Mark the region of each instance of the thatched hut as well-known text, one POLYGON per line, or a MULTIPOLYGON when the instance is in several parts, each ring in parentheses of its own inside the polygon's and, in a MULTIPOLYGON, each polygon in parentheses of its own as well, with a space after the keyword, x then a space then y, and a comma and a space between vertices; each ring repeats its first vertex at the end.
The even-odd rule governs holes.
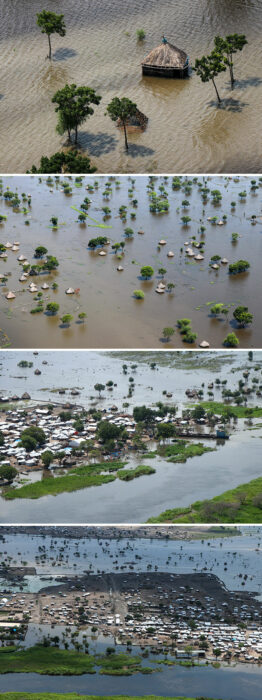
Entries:
POLYGON ((147 75, 170 78, 183 78, 188 75, 189 65, 189 59, 186 53, 172 44, 163 35, 161 43, 146 56, 142 63, 142 71, 143 75, 147 75))

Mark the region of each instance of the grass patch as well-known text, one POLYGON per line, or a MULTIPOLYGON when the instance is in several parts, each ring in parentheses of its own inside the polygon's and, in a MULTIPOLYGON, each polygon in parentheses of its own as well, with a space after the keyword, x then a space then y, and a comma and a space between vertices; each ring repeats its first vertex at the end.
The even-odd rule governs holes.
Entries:
POLYGON ((46 647, 42 645, 37 645, 31 648, 23 649, 21 648, 9 653, 5 653, 1 661, 0 674, 11 673, 33 673, 55 675, 72 675, 93 674, 97 672, 97 667, 100 667, 100 673, 111 675, 132 675, 141 671, 141 657, 122 653, 117 653, 109 655, 91 655, 75 650, 64 650, 54 647, 46 647))
POLYGON ((156 471, 155 469, 149 466, 145 465, 141 465, 133 469, 127 469, 119 470, 117 475, 119 479, 126 481, 129 481, 144 475, 149 475, 155 473, 156 471))
POLYGON ((180 440, 175 443, 171 445, 165 446, 161 446, 158 450, 159 454, 167 459, 168 462, 186 462, 190 458, 197 456, 200 456, 206 452, 215 451, 216 448, 207 447, 200 443, 196 443, 192 444, 185 440, 180 440))
POLYGON ((178 508, 166 510, 157 517, 150 518, 148 522, 153 523, 168 522, 193 523, 262 523, 262 508, 256 504, 256 498, 260 497, 262 493, 262 476, 247 483, 240 485, 234 489, 225 492, 209 500, 195 502, 190 506, 186 508, 178 508))
MULTIPOLYGON (((228 407, 234 412, 235 416, 239 418, 252 417, 262 417, 262 407, 257 406, 253 407, 238 406, 227 403, 207 401, 201 401, 201 405, 207 412, 211 411, 216 414, 222 416, 227 415, 228 407)), ((200 404, 194 404, 195 406, 200 404)))
POLYGON ((20 488, 10 489, 3 494, 4 498, 8 500, 19 498, 37 499, 47 495, 57 495, 61 493, 74 491, 93 486, 97 486, 114 481, 116 477, 114 473, 104 474, 100 472, 116 472, 120 469, 125 466, 125 462, 112 462, 92 465, 86 465, 72 469, 69 473, 63 476, 47 479, 33 483, 26 484, 20 488))

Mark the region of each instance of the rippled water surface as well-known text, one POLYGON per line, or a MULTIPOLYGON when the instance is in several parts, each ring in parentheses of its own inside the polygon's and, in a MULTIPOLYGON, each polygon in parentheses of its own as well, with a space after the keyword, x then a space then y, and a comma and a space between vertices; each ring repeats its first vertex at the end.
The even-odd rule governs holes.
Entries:
POLYGON ((81 127, 80 144, 101 172, 261 172, 261 141, 262 49, 261 45, 262 11, 260 0, 176 0, 136 0, 124 3, 120 0, 62 0, 46 0, 44 8, 64 13, 67 30, 65 38, 53 37, 53 62, 46 61, 47 39, 36 26, 36 13, 44 9, 41 0, 13 0, 0 5, 1 60, 1 87, 0 104, 1 126, 0 171, 5 172, 24 172, 39 161, 42 154, 50 155, 61 147, 63 140, 55 131, 56 117, 51 101, 53 94, 67 83, 85 84, 95 89, 103 98, 92 117, 81 127), (187 52, 192 63, 212 49, 214 35, 237 32, 246 34, 249 43, 236 58, 236 88, 231 92, 227 73, 218 77, 218 86, 224 101, 219 109, 215 103, 215 93, 211 84, 202 84, 195 74, 184 80, 170 80, 142 76, 140 64, 145 55, 160 42, 163 31, 169 40, 187 52), (148 129, 143 133, 131 133, 129 156, 124 153, 122 134, 105 114, 106 106, 115 95, 130 97, 149 118, 148 129), (136 30, 142 26, 146 33, 145 42, 137 43, 136 30))
MULTIPOLYGON (((71 179, 72 194, 66 196, 61 186, 62 179, 49 185, 46 179, 16 176, 3 178, 3 192, 8 187, 20 197, 23 192, 32 196, 32 205, 27 213, 17 212, 1 197, 0 212, 8 217, 0 227, 1 243, 20 241, 20 251, 7 250, 7 260, 0 259, 0 273, 8 276, 6 284, 0 283, 0 328, 8 336, 0 342, 16 347, 107 348, 166 348, 161 332, 165 326, 176 326, 177 319, 186 317, 192 319, 192 330, 197 333, 197 344, 206 339, 212 347, 220 347, 229 332, 235 331, 242 347, 262 347, 261 262, 262 225, 261 210, 261 183, 257 180, 257 190, 251 190, 251 178, 246 177, 230 179, 220 176, 207 178, 206 186, 210 190, 220 190, 222 199, 219 205, 212 204, 210 193, 205 207, 199 191, 204 182, 203 178, 193 182, 191 194, 187 194, 185 178, 179 191, 172 189, 172 178, 158 178, 154 184, 157 195, 164 186, 169 202, 169 213, 160 214, 150 213, 147 176, 134 178, 133 189, 128 176, 110 182, 112 193, 105 199, 106 178, 102 178, 92 194, 86 192, 86 186, 95 183, 95 177, 85 177, 81 186, 71 179), (44 309, 49 301, 60 303, 59 313, 55 316, 40 314, 31 315, 30 310, 36 306, 35 295, 28 291, 28 283, 19 281, 23 265, 17 259, 21 253, 33 264, 35 247, 43 244, 59 261, 59 268, 50 275, 30 277, 43 295, 44 309), (250 270, 238 275, 229 275, 227 264, 221 264, 218 270, 211 269, 211 258, 214 254, 227 259, 229 263, 245 258, 250 264, 250 270), (253 324, 243 329, 233 320, 233 309, 239 304, 247 305, 254 316, 253 324), (79 208, 87 194, 92 201, 88 214, 99 223, 110 227, 103 230, 88 218, 83 226, 77 222, 79 208), (107 255, 101 258, 99 248, 94 251, 88 250, 88 240, 101 235, 109 237, 110 245, 106 247, 107 255), (205 243, 202 262, 186 255, 187 245, 192 246, 194 241, 205 243), (229 309, 228 317, 213 318, 209 312, 213 302, 223 302, 229 309), (171 293, 159 294, 155 291, 162 278, 157 270, 164 267, 164 282, 176 285, 171 293), (117 242, 125 242, 124 255, 120 263, 110 246, 117 242), (141 280, 140 269, 144 264, 153 266, 154 274, 151 280, 141 280), (70 327, 61 327, 60 316, 67 312, 74 316, 70 327), (225 215, 228 221, 224 226, 214 225, 207 219, 215 215, 219 221, 225 215), (121 204, 127 207, 126 224, 118 217, 121 204), (51 216, 58 216, 59 230, 51 229, 51 216), (111 217, 103 222, 103 206, 111 208, 111 217), (64 293, 69 286, 79 290, 77 295, 68 296, 64 293), (136 289, 144 291, 144 299, 139 301, 133 297, 136 289), (188 226, 183 225, 180 218, 186 214, 192 219, 188 226), (123 231, 130 226, 135 234, 128 240, 123 231), (17 298, 7 301, 5 296, 8 290, 14 291, 17 298), (79 323, 78 315, 81 311, 87 314, 86 323, 79 323), (41 286, 46 281, 50 286, 49 290, 43 292, 41 286), (237 243, 232 242, 232 233, 239 233, 237 243), (51 288, 54 281, 59 285, 55 293, 51 288), (186 209, 181 206, 185 198, 189 203, 186 209), (242 202, 239 194, 244 190, 246 195, 242 202), (256 224, 252 225, 251 216, 256 215, 256 224), (205 228, 204 235, 198 231, 203 224, 205 228), (132 205, 132 199, 137 199, 137 208, 132 205), (119 264, 124 268, 122 272, 116 271, 119 264), (162 238, 167 245, 157 245, 162 238), (168 252, 174 252, 174 257, 168 258, 168 252), (140 229, 145 235, 137 235, 140 229), (237 202, 233 209, 231 201, 237 202)), ((177 329, 167 347, 187 347, 177 329)), ((195 255, 200 251, 193 248, 195 255)))

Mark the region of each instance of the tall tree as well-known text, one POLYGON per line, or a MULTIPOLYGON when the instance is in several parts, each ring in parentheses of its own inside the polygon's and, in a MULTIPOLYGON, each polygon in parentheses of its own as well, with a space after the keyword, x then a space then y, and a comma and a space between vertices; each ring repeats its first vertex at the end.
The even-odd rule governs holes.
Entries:
POLYGON ((236 34, 232 34, 227 36, 224 38, 217 35, 214 40, 215 45, 215 49, 222 54, 224 54, 223 58, 224 62, 229 68, 231 84, 233 90, 235 80, 234 76, 234 72, 233 55, 239 51, 241 51, 248 42, 244 34, 240 35, 236 34))
POLYGON ((223 57, 220 52, 216 51, 212 51, 211 55, 204 56, 200 59, 196 59, 195 63, 194 70, 200 78, 202 82, 208 82, 211 80, 214 86, 216 93, 219 104, 221 100, 215 81, 215 77, 220 73, 226 71, 226 66, 224 62, 223 57))
POLYGON ((59 117, 58 130, 60 134, 67 130, 69 140, 71 137, 71 130, 75 130, 75 143, 77 143, 79 125, 83 123, 83 121, 95 112, 91 106, 91 104, 99 105, 101 99, 91 87, 81 86, 77 87, 76 84, 66 85, 62 89, 58 90, 52 98, 52 102, 58 105, 55 109, 59 117))
POLYGON ((66 33, 66 27, 64 21, 64 14, 59 15, 51 11, 45 10, 37 14, 37 24, 41 29, 43 33, 47 34, 49 45, 49 53, 48 57, 51 61, 52 54, 51 43, 50 35, 56 33, 60 35, 60 36, 64 37, 66 33))
POLYGON ((125 139, 125 147, 128 152, 128 145, 126 128, 128 121, 131 116, 134 116, 137 110, 137 105, 128 98, 124 97, 122 98, 114 97, 108 105, 107 108, 107 112, 112 120, 113 121, 119 121, 122 126, 123 126, 125 139))

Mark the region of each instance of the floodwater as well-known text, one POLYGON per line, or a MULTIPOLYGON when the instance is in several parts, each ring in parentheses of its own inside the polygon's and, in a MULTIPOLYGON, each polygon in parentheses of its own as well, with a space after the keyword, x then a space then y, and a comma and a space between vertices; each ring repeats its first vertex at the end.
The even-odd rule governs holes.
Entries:
MULTIPOLYGON (((166 571, 170 574, 209 573, 216 575, 229 590, 249 591, 261 595, 262 585, 260 570, 260 562, 262 554, 261 529, 254 526, 241 526, 235 530, 240 531, 241 535, 187 541, 137 537, 108 538, 96 536, 73 538, 69 538, 66 534, 58 536, 57 530, 52 534, 44 534, 43 529, 38 533, 6 533, 0 543, 0 563, 8 562, 8 566, 19 566, 20 562, 26 561, 26 566, 36 567, 36 575, 25 577, 23 581, 23 591, 37 592, 42 588, 58 583, 61 576, 73 577, 75 575, 81 576, 84 572, 95 573, 124 572, 140 573, 156 569, 162 572, 166 571), (42 581, 41 577, 52 577, 52 581, 42 581), (243 575, 246 576, 243 589, 243 575)), ((20 585, 9 582, 2 578, 0 582, 0 590, 6 589, 16 591, 20 585)), ((36 634, 37 625, 29 634, 28 644, 36 643, 31 634, 36 634)))
POLYGON ((252 193, 249 177, 230 179, 217 176, 208 179, 207 184, 210 190, 219 189, 222 195, 221 205, 214 206, 209 199, 204 209, 197 181, 192 183, 192 195, 184 192, 185 180, 180 191, 172 191, 172 178, 156 180, 155 187, 157 193, 163 182, 170 204, 169 213, 160 215, 149 212, 148 177, 135 178, 131 198, 128 192, 132 185, 128 177, 122 176, 118 187, 117 181, 111 181, 112 193, 107 200, 103 195, 106 179, 101 177, 96 190, 88 196, 93 200, 88 214, 103 225, 102 206, 110 206, 112 216, 104 224, 112 228, 102 229, 88 219, 86 224, 80 225, 77 221, 78 213, 71 207, 79 208, 86 194, 85 185, 95 183, 94 177, 85 178, 81 188, 71 179, 72 195, 65 195, 59 181, 50 186, 44 177, 40 183, 37 177, 4 177, 3 192, 8 187, 20 195, 24 192, 32 194, 32 206, 28 213, 15 212, 5 200, 1 202, 1 213, 7 215, 7 221, 0 226, 2 243, 20 241, 19 253, 7 250, 8 258, 0 261, 0 273, 11 276, 0 287, 0 322, 2 346, 44 348, 140 348, 191 347, 184 343, 177 329, 168 345, 162 337, 163 327, 168 326, 176 327, 177 319, 186 317, 192 319, 192 330, 198 334, 197 345, 204 339, 213 347, 220 347, 228 333, 234 330, 239 338, 240 347, 260 347, 262 343, 261 270, 261 188, 252 193), (43 292, 44 308, 51 300, 60 304, 59 314, 52 316, 41 313, 33 315, 29 312, 36 306, 35 295, 28 292, 28 282, 19 282, 23 266, 16 261, 20 253, 26 256, 31 263, 35 262, 34 251, 39 244, 46 246, 49 254, 58 257, 59 267, 54 273, 29 278, 37 283, 39 292, 44 281, 51 288, 43 292), (220 265, 218 271, 210 268, 210 258, 215 255, 228 258, 229 264, 243 258, 250 262, 250 270, 239 275, 228 275, 228 265, 220 265), (234 306, 247 305, 254 317, 252 326, 240 330, 233 318, 234 306), (88 250, 88 240, 100 235, 107 236, 111 244, 105 257, 99 257, 99 248, 95 252, 88 250), (186 243, 192 244, 194 236, 197 242, 205 241, 204 260, 198 262, 186 255, 186 243), (228 317, 212 318, 209 312, 213 302, 223 302, 229 309, 228 317), (158 269, 165 267, 164 281, 176 285, 171 293, 157 294, 155 290, 161 279, 158 269), (125 241, 122 272, 117 272, 118 260, 111 248, 112 243, 125 241), (155 271, 152 280, 142 281, 139 268, 146 264, 151 265, 155 271), (225 226, 213 225, 207 217, 217 216, 219 220, 224 215, 228 217, 225 226), (69 327, 62 327, 60 317, 67 312, 74 316, 69 327), (127 220, 125 225, 119 217, 119 206, 127 205, 127 220), (53 230, 50 223, 51 216, 58 216, 59 230, 53 230), (134 231, 134 238, 126 240, 124 227, 131 227, 134 231), (189 226, 182 226, 181 217, 186 214, 192 218, 189 226), (144 299, 139 301, 134 298, 136 288, 144 292, 144 299), (15 291, 16 298, 10 301, 5 298, 7 290, 15 291), (78 316, 82 311, 87 314, 86 322, 79 323, 78 316), (67 287, 80 290, 77 294, 65 295, 67 287), (180 205, 185 198, 191 202, 186 210, 180 205), (242 203, 238 194, 245 190, 248 194, 242 203), (232 233, 239 233, 237 243, 232 243, 232 233), (207 229, 202 236, 198 233, 201 224, 207 229), (132 208, 130 201, 137 198, 137 208, 132 208), (251 215, 256 215, 257 223, 252 226, 251 215), (166 240, 166 245, 158 246, 160 238, 166 240), (175 254, 173 258, 166 257, 169 250, 175 254), (54 282, 59 286, 54 292, 51 287, 54 282), (132 211, 137 214, 134 221, 130 216, 132 211), (231 208, 232 200, 236 202, 235 210, 231 208), (143 229, 144 235, 136 234, 143 229))
MULTIPOLYGON (((188 460, 186 464, 169 463, 159 456, 149 461, 133 452, 128 457, 128 467, 135 467, 142 463, 151 464, 156 471, 153 475, 140 477, 130 482, 125 482, 118 479, 110 483, 56 496, 46 496, 38 500, 21 500, 7 501, 0 497, 0 522, 19 523, 60 523, 65 521, 65 512, 67 523, 144 523, 152 516, 156 516, 165 509, 188 505, 194 501, 212 497, 228 489, 261 476, 261 443, 262 429, 260 421, 255 431, 246 430, 243 419, 239 421, 228 442, 202 440, 204 445, 216 447, 215 451, 188 460)), ((41 388, 65 386, 86 387, 80 395, 78 402, 90 407, 93 387, 97 380, 111 379, 118 384, 109 397, 96 401, 99 407, 108 407, 116 400, 127 398, 124 394, 128 387, 131 367, 128 363, 128 375, 122 375, 122 357, 125 364, 125 354, 117 353, 117 357, 104 353, 64 353, 52 353, 44 352, 36 356, 31 353, 16 353, 10 351, 2 353, 3 391, 21 393, 37 386, 36 395, 32 394, 32 398, 54 399, 56 394, 41 392, 41 388), (34 359, 34 367, 25 370, 16 366, 21 357, 28 360, 34 359), (35 366, 41 366, 42 373, 38 378, 33 374, 35 366), (40 365, 42 359, 50 364, 40 365), (75 372, 70 368, 75 364, 75 372)), ((134 373, 139 392, 134 391, 133 404, 150 403, 163 399, 163 388, 173 389, 172 403, 185 404, 185 389, 193 385, 199 389, 203 381, 215 380, 214 369, 218 374, 222 366, 207 353, 204 357, 209 366, 215 365, 212 374, 208 368, 190 369, 190 361, 195 362, 191 353, 181 354, 177 357, 177 370, 173 359, 172 366, 168 368, 162 353, 158 363, 158 370, 154 371, 148 365, 150 354, 146 353, 134 373)), ((243 353, 235 352, 233 364, 229 354, 222 353, 223 376, 228 379, 228 387, 236 387, 246 364, 243 353)), ((259 361, 260 353, 256 351, 253 362, 259 361)), ((216 400, 220 399, 220 390, 214 390, 216 400)), ((139 353, 135 353, 134 361, 139 357, 139 353)), ((254 379, 259 373, 254 371, 254 379)))
MULTIPOLYGON (((31 397, 32 401, 63 403, 68 400, 89 409, 95 402, 98 408, 108 408, 115 403, 120 410, 127 397, 130 376, 133 376, 135 385, 133 396, 128 398, 129 412, 137 405, 151 405, 163 399, 163 389, 173 393, 171 400, 165 397, 165 402, 175 403, 180 409, 188 400, 185 394, 187 388, 199 388, 203 382, 206 386, 217 377, 227 380, 227 387, 233 391, 242 375, 244 369, 248 368, 251 374, 251 379, 259 376, 259 372, 251 368, 262 366, 262 351, 254 351, 253 362, 248 362, 247 352, 220 351, 215 357, 211 350, 203 355, 200 350, 186 353, 164 351, 160 353, 141 352, 127 353, 123 352, 91 351, 87 353, 80 351, 41 351, 36 355, 31 351, 17 351, 9 350, 0 352, 0 394, 4 396, 21 395, 26 391, 31 397), (105 385, 109 380, 114 382, 113 391, 103 390, 100 400, 93 386, 98 381, 105 385), (19 367, 18 363, 22 360, 33 363, 32 367, 19 367), (78 397, 71 396, 71 391, 75 386, 80 392, 78 397), (57 392, 61 388, 65 389, 65 395, 61 396, 57 392), (122 364, 127 365, 127 375, 123 373, 122 364), (35 369, 40 369, 41 375, 34 375, 35 369), (157 365, 154 371, 150 366, 153 361, 157 365)), ((220 390, 215 389, 215 397, 220 398, 220 390)), ((249 397, 249 404, 258 399, 249 397)))
POLYGON ((157 672, 150 675, 143 676, 139 674, 129 677, 122 677, 104 676, 100 674, 76 676, 71 677, 39 675, 34 673, 14 673, 1 675, 1 692, 30 692, 77 693, 84 695, 88 694, 115 695, 119 694, 136 696, 150 694, 171 697, 174 693, 185 696, 202 695, 223 700, 261 700, 261 670, 256 666, 247 664, 243 667, 238 664, 234 667, 229 667, 217 669, 202 667, 185 668, 180 666, 168 667, 164 666, 161 672, 157 672))
MULTIPOLYGON (((80 144, 100 172, 261 172, 261 153, 258 136, 261 132, 262 54, 261 40, 262 16, 260 0, 212 0, 176 0, 135 0, 131 3, 124 3, 120 0, 101 2, 94 0, 64 0, 62 8, 67 28, 66 38, 53 37, 53 62, 46 61, 47 39, 36 25, 36 13, 43 9, 41 0, 14 0, 1 4, 0 13, 2 67, 0 104, 1 122, 1 172, 25 172, 34 164, 38 165, 41 155, 50 155, 60 149, 65 140, 55 132, 56 116, 51 99, 55 92, 67 83, 92 86, 103 99, 92 117, 83 124, 80 130, 80 144), (188 53, 191 62, 212 50, 215 34, 246 33, 248 44, 235 60, 236 88, 231 92, 228 72, 219 76, 217 82, 224 103, 217 108, 212 84, 203 84, 193 72, 186 80, 171 80, 141 76, 141 62, 150 50, 160 43, 162 34, 166 33, 169 40, 188 53), (129 155, 125 154, 122 134, 105 114, 107 104, 116 95, 130 97, 150 120, 145 132, 131 133, 129 155), (147 38, 139 44, 136 39, 136 30, 143 27, 147 38)), ((46 0, 44 8, 61 13, 60 0, 46 0)))

